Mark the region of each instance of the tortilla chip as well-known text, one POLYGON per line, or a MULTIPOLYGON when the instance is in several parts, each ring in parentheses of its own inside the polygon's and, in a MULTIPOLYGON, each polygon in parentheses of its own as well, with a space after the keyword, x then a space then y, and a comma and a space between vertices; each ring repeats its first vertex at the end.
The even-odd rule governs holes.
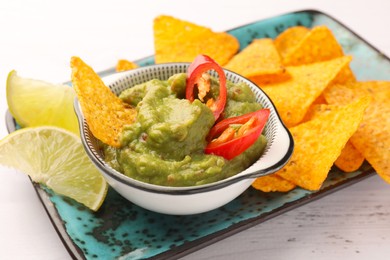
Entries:
POLYGON ((304 37, 309 31, 309 29, 303 26, 295 26, 290 28, 289 28, 283 32, 275 38, 275 45, 281 56, 282 57, 284 58, 288 53, 292 52, 301 41, 304 37))
POLYGON ((378 81, 369 81, 365 82, 358 82, 347 85, 334 85, 328 88, 324 93, 326 100, 332 104, 344 104, 362 96, 368 95, 373 99, 366 111, 361 125, 351 139, 352 144, 358 149, 375 170, 386 182, 390 183, 390 124, 390 82, 378 81))
POLYGON ((314 100, 313 104, 327 104, 325 97, 321 94, 321 95, 317 97, 315 101, 314 100))
POLYGON ((353 172, 359 169, 363 163, 365 159, 363 155, 355 148, 351 141, 348 141, 342 151, 340 155, 335 162, 335 165, 341 170, 345 172, 353 172))
POLYGON ((287 192, 295 188, 297 186, 296 185, 290 182, 275 174, 270 174, 272 175, 269 175, 257 178, 252 184, 252 187, 258 190, 260 190, 264 192, 287 192))
MULTIPOLYGON (((317 62, 325 61, 344 56, 342 48, 329 28, 325 26, 318 26, 306 31, 301 27, 294 27, 289 30, 287 30, 278 37, 275 39, 275 43, 279 48, 283 59, 283 64, 287 66, 294 66, 314 63, 317 62), (286 45, 286 41, 288 46, 288 51, 286 50, 287 46, 281 47, 279 46, 283 44, 286 45), (293 38, 291 40, 287 37, 293 38)), ((356 81, 354 74, 349 66, 340 71, 340 72, 334 80, 335 83, 344 83, 350 81, 356 81)))
POLYGON ((350 82, 355 82, 357 81, 355 76, 353 72, 349 66, 346 66, 346 67, 342 69, 333 81, 334 84, 344 84, 350 82))
POLYGON ((136 110, 125 103, 120 99, 107 87, 105 85, 99 76, 86 64, 78 57, 71 57, 72 79, 72 83, 74 87, 82 109, 83 114, 93 135, 104 143, 114 147, 119 147, 120 145, 119 138, 124 126, 134 122, 136 114, 136 110))
POLYGON ((320 96, 316 98, 310 106, 304 117, 301 122, 302 123, 310 120, 317 114, 320 107, 319 105, 323 105, 327 104, 327 103, 324 96, 321 94, 320 96))
MULTIPOLYGON (((277 50, 276 49, 272 39, 265 38, 263 39, 256 39, 239 53, 234 56, 224 67, 230 70, 250 79, 254 76, 259 82, 263 76, 266 78, 281 74, 285 72, 285 70, 281 63, 281 59, 277 50)), ((267 83, 270 79, 265 79, 267 83)))
POLYGON ((285 69, 282 73, 276 74, 264 74, 256 76, 254 76, 250 78, 249 79, 258 86, 260 87, 266 85, 280 83, 288 80, 292 78, 291 77, 285 69))
POLYGON ((276 174, 289 181, 305 189, 312 190, 318 190, 326 178, 333 164, 341 152, 346 143, 356 130, 362 120, 365 111, 370 101, 370 97, 364 97, 357 101, 324 114, 290 129, 294 139, 295 147, 291 158, 287 165, 277 172, 276 174))
POLYGON ((368 95, 372 97, 374 102, 381 104, 382 103, 388 104, 387 102, 390 98, 390 81, 362 81, 358 82, 349 82, 346 84, 335 84, 326 89, 323 94, 326 100, 329 104, 342 105, 347 103, 357 98, 368 95))
POLYGON ((116 67, 116 72, 120 72, 129 70, 134 69, 139 67, 136 63, 123 59, 119 60, 118 61, 116 67))
POLYGON ((311 104, 317 99, 328 85, 334 79, 341 69, 348 65, 351 59, 348 55, 328 61, 293 67, 287 67, 286 70, 291 75, 291 79, 280 83, 265 85, 261 87, 264 90, 274 103, 284 123, 289 127, 295 126, 302 121, 311 104))
POLYGON ((317 26, 310 30, 303 38, 295 48, 284 56, 283 63, 287 66, 307 64, 323 61, 329 60, 334 58, 344 56, 342 48, 333 35, 331 31, 328 27, 324 26, 317 26))
POLYGON ((235 37, 227 33, 218 33, 214 32, 208 28, 201 26, 169 16, 161 15, 154 20, 154 34, 155 56, 155 63, 176 62, 191 62, 200 54, 204 54, 209 56, 215 60, 221 66, 225 64, 236 54, 239 49, 239 42, 235 37))
MULTIPOLYGON (((340 155, 335 162, 335 165, 341 170, 345 172, 352 172, 358 170, 364 162, 364 158, 362 154, 354 147, 350 141, 348 141, 342 151, 340 155)), ((311 120, 326 113, 330 113, 333 109, 338 109, 338 106, 321 104, 316 104, 311 107, 305 117, 305 121, 311 120)), ((323 95, 320 96, 325 99, 323 95)), ((316 101, 319 102, 321 101, 316 101)))

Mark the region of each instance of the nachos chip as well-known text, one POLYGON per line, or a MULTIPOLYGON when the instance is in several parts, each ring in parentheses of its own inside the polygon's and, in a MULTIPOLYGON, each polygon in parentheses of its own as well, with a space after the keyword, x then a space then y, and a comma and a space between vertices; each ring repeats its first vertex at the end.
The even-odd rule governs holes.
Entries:
POLYGON ((356 130, 362 120, 365 111, 370 101, 370 97, 363 97, 357 101, 333 110, 330 112, 294 127, 290 128, 290 131, 293 136, 295 144, 294 150, 291 158, 287 165, 276 173, 276 174, 289 181, 305 189, 312 190, 318 190, 326 178, 333 164, 341 152, 346 143, 356 130))
POLYGON ((361 152, 358 151, 354 146, 351 141, 348 141, 342 151, 340 155, 335 162, 335 165, 341 170, 345 172, 353 172, 359 169, 362 165, 365 159, 361 152))
POLYGON ((116 72, 120 72, 129 70, 134 69, 139 67, 136 63, 123 59, 119 59, 116 66, 116 72))
POLYGON ((288 128, 296 125, 302 121, 311 104, 320 96, 323 91, 332 81, 336 77, 340 70, 347 66, 351 59, 348 55, 328 61, 316 63, 307 65, 287 67, 286 70, 291 75, 291 79, 289 80, 274 84, 264 85, 262 88, 274 103, 283 121, 288 128))
POLYGON ((294 50, 298 45, 304 37, 309 31, 310 30, 306 27, 302 26, 295 26, 287 29, 275 38, 275 45, 280 54, 283 58, 294 50))
POLYGON ((368 95, 373 99, 366 111, 362 123, 355 133, 351 138, 352 143, 362 154, 375 170, 386 182, 390 183, 390 140, 389 136, 390 130, 390 82, 378 81, 369 81, 365 82, 358 82, 345 85, 334 85, 328 88, 324 93, 326 100, 331 104, 343 104, 364 96, 368 95))
POLYGON ((254 82, 259 85, 274 81, 273 78, 281 77, 285 74, 285 70, 282 64, 280 56, 278 52, 275 47, 274 43, 272 39, 265 38, 263 39, 256 39, 249 45, 240 52, 233 57, 224 67, 243 76, 248 78, 254 82))
POLYGON ((223 65, 227 63, 236 53, 239 49, 239 41, 233 36, 225 32, 217 33, 208 28, 201 26, 169 16, 161 15, 154 20, 154 34, 155 56, 155 63, 176 62, 191 62, 200 54, 208 55, 214 59, 218 64, 223 65))
MULTIPOLYGON (((358 170, 364 162, 364 158, 362 154, 354 147, 350 141, 348 141, 335 162, 335 165, 341 170, 345 172, 352 172, 358 170)), ((326 113, 330 113, 333 110, 339 108, 336 106, 322 104, 326 103, 325 97, 321 94, 321 100, 317 99, 313 104, 317 102, 323 102, 320 104, 312 105, 305 117, 305 121, 311 120, 326 113)))
POLYGON ((353 72, 349 66, 346 66, 345 68, 340 71, 340 72, 333 81, 334 84, 344 84, 350 82, 355 82, 357 81, 355 76, 353 72))
MULTIPOLYGON (((336 58, 344 56, 342 47, 334 36, 330 29, 325 26, 316 26, 310 30, 301 26, 297 26, 288 29, 275 39, 275 43, 283 59, 283 64, 287 66, 295 66, 330 60, 336 58)), ((340 83, 351 81, 357 81, 352 71, 349 67, 345 67, 334 80, 335 82, 340 83)))
POLYGON ((310 30, 294 48, 284 56, 283 61, 284 65, 297 65, 308 64, 316 62, 329 60, 334 58, 344 56, 343 51, 340 45, 337 41, 328 27, 324 26, 317 26, 310 30))
POLYGON ((260 190, 264 192, 287 192, 295 188, 297 186, 291 182, 286 180, 279 176, 275 174, 270 174, 272 175, 268 175, 261 177, 257 178, 252 184, 252 187, 258 190, 260 190))
POLYGON ((136 115, 136 110, 125 103, 120 99, 106 86, 98 75, 85 63, 78 57, 72 57, 71 61, 72 75, 72 83, 74 87, 82 109, 83 114, 93 135, 104 143, 114 147, 120 147, 119 135, 125 125, 133 123, 136 115))
POLYGON ((319 105, 326 105, 327 103, 324 96, 322 94, 316 98, 310 106, 307 111, 304 117, 301 122, 302 123, 308 121, 312 119, 318 114, 319 110, 321 110, 321 106, 319 105))

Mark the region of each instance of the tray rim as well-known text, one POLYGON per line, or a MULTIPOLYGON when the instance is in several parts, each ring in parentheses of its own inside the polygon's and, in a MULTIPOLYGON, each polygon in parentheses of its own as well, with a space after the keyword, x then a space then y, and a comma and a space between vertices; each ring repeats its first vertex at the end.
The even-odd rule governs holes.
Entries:
MULTIPOLYGON (((358 175, 310 194, 294 201, 283 204, 282 206, 261 215, 261 217, 253 217, 234 224, 224 229, 205 236, 192 241, 188 241, 184 244, 167 251, 158 254, 148 259, 178 259, 230 236, 255 226, 284 213, 313 201, 317 200, 342 189, 350 186, 375 175, 375 170, 371 167, 358 175)), ((66 230, 65 224, 48 194, 39 184, 35 183, 29 178, 51 222, 65 247, 72 259, 86 259, 82 251, 74 242, 66 230)), ((359 35, 339 20, 325 12, 315 9, 305 9, 282 13, 260 19, 226 30, 227 32, 262 21, 291 14, 307 13, 326 16, 346 29, 352 34, 366 44, 376 52, 390 62, 390 58, 380 50, 368 41, 359 35)), ((7 108, 5 115, 5 121, 8 134, 17 130, 16 126, 16 122, 7 108)), ((98 73, 101 75, 114 73, 114 68, 109 68, 98 73)), ((152 58, 152 55, 135 60, 134 62, 137 63, 143 60, 152 58)), ((71 82, 66 82, 63 84, 68 84, 71 82)))

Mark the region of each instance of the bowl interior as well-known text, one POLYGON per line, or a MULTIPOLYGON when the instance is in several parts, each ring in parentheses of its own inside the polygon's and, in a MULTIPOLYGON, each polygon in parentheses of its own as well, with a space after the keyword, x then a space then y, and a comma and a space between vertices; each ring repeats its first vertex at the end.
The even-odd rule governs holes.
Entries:
MULTIPOLYGON (((279 116, 272 102, 264 92, 252 82, 241 76, 225 69, 226 79, 234 83, 239 83, 244 82, 251 88, 255 95, 257 102, 261 104, 265 108, 269 108, 271 113, 263 132, 267 139, 267 145, 261 157, 251 166, 242 172, 227 179, 222 180, 215 183, 201 185, 201 187, 214 186, 219 184, 223 185, 246 178, 254 178, 272 173, 281 168, 288 160, 291 155, 293 147, 293 141, 291 135, 281 121, 279 116)), ((124 90, 153 79, 167 80, 173 74, 186 72, 189 65, 188 63, 169 63, 142 67, 137 69, 111 75, 103 78, 106 85, 118 96, 124 90)), ((200 186, 194 187, 166 187, 138 182, 114 170, 104 162, 103 155, 99 148, 99 142, 90 131, 88 126, 83 117, 81 110, 76 100, 76 111, 79 117, 81 128, 81 135, 83 142, 88 154, 98 167, 106 173, 115 178, 128 183, 146 188, 159 189, 187 190, 195 188, 199 190, 200 186)), ((217 77, 217 75, 214 71, 210 71, 211 75, 217 77)))

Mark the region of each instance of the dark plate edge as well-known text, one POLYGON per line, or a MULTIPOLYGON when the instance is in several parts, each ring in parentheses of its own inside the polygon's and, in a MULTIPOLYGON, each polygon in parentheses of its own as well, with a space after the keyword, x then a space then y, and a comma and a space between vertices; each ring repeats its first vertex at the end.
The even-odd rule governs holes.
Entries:
MULTIPOLYGON (((167 251, 154 256, 148 259, 178 259, 182 257, 237 233, 257 225, 300 206, 316 200, 347 187, 374 175, 376 171, 370 169, 352 178, 343 181, 297 200, 285 204, 277 209, 261 215, 261 217, 256 217, 242 221, 227 228, 193 241, 184 244, 167 251)), ((57 233, 72 259, 86 259, 81 249, 74 243, 67 232, 64 224, 55 206, 51 201, 49 196, 39 185, 31 181, 36 192, 57 233)), ((388 60, 390 60, 385 54, 337 19, 330 15, 321 11, 314 9, 304 9, 263 18, 263 19, 247 23, 243 26, 275 17, 297 13, 303 13, 320 14, 328 17, 347 29, 358 38, 388 60)), ((7 109, 5 117, 7 131, 10 133, 16 130, 16 123, 7 109)), ((113 68, 102 71, 100 74, 108 74, 114 72, 113 68)), ((238 26, 226 31, 231 31, 242 26, 238 26)), ((147 58, 153 57, 149 55, 147 58)))

